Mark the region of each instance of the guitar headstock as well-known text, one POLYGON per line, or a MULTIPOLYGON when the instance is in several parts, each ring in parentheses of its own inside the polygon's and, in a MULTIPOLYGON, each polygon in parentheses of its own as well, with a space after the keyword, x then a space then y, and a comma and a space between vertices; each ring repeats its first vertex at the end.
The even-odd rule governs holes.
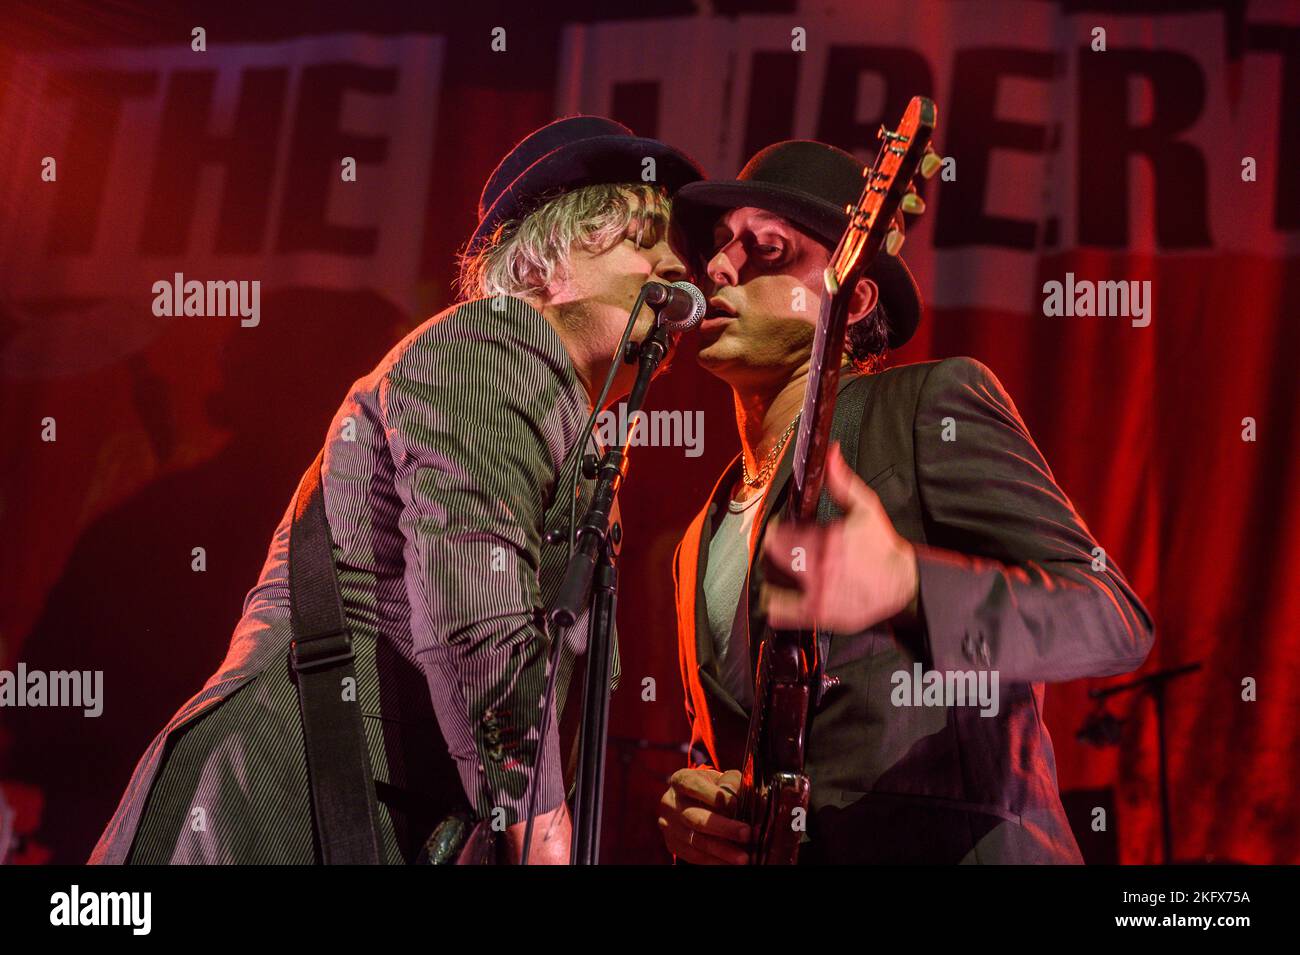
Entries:
POLYGON ((940 161, 929 143, 937 120, 935 104, 926 97, 913 97, 896 129, 888 130, 882 126, 878 133, 882 145, 874 163, 864 170, 864 187, 858 203, 845 207, 851 221, 832 255, 824 277, 828 292, 850 291, 883 246, 887 254, 897 254, 903 235, 893 229, 894 216, 900 211, 918 213, 924 211, 924 205, 912 189, 912 180, 919 172, 927 178, 938 169, 940 161))
POLYGON ((911 185, 918 172, 929 178, 942 163, 929 144, 937 119, 935 103, 924 97, 913 97, 896 130, 879 129, 882 146, 873 165, 864 170, 864 188, 857 202, 845 208, 850 220, 823 273, 826 290, 815 334, 793 465, 794 490, 789 503, 790 514, 798 521, 812 521, 822 489, 827 448, 846 335, 848 305, 858 281, 883 247, 888 255, 898 253, 903 234, 893 228, 898 211, 920 213, 925 207, 911 185))

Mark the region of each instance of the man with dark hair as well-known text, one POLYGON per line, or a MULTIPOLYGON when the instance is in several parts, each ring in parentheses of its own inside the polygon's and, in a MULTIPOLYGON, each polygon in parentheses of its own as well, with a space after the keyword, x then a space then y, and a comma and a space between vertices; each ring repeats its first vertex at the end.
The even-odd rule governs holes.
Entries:
MULTIPOLYGON (((585 644, 585 614, 566 635, 546 634, 541 619, 566 567, 571 466, 588 446, 587 424, 640 288, 648 280, 674 281, 685 269, 666 242, 668 194, 701 174, 688 156, 604 118, 580 116, 557 121, 529 135, 502 160, 483 188, 477 229, 464 257, 462 286, 469 299, 419 325, 351 389, 328 430, 319 478, 346 622, 355 651, 356 687, 346 702, 360 709, 379 806, 377 825, 383 862, 412 861, 441 817, 462 806, 503 831, 507 861, 519 861, 530 785, 536 777, 538 823, 529 862, 567 862, 570 844, 561 735, 573 736, 568 687, 585 644), (540 708, 550 639, 562 639, 555 710, 543 739, 540 708)), ((295 508, 291 502, 274 536, 259 582, 248 594, 224 664, 151 743, 90 860, 96 862, 320 862, 291 644, 288 538, 295 508)), ((609 402, 629 390, 636 369, 620 361, 609 402)), ((631 337, 640 342, 654 317, 644 308, 631 337)))
MULTIPOLYGON (((830 145, 800 141, 775 144, 754 155, 735 181, 691 183, 674 201, 673 238, 711 296, 699 348, 699 364, 732 386, 741 450, 686 533, 675 558, 681 668, 692 735, 689 768, 675 773, 661 803, 659 823, 668 847, 681 861, 743 864, 751 832, 734 813, 754 688, 755 654, 764 627, 819 628, 827 666, 815 698, 805 752, 812 797, 800 857, 803 862, 1081 862, 1059 798, 1051 740, 1042 719, 1045 683, 1128 672, 1142 664, 1153 641, 1152 621, 1114 562, 1106 559, 1055 480, 1005 391, 986 366, 958 357, 842 377, 833 434, 856 434, 857 453, 848 461, 832 449, 826 487, 844 518, 823 527, 794 528, 770 523, 784 505, 825 269, 862 189, 863 164, 830 145)), ((846 360, 860 373, 874 370, 886 349, 906 342, 921 319, 920 294, 903 259, 882 253, 852 293, 846 360)))

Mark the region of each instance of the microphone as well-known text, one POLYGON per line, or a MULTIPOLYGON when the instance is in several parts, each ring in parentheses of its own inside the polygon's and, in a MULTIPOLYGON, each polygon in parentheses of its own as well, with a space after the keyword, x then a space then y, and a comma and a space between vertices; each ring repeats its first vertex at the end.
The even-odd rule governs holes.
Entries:
POLYGON ((644 287, 645 294, 644 303, 656 312, 659 325, 675 332, 682 332, 692 329, 702 320, 708 306, 702 292, 692 282, 678 281, 667 285, 657 282, 647 282, 644 287))

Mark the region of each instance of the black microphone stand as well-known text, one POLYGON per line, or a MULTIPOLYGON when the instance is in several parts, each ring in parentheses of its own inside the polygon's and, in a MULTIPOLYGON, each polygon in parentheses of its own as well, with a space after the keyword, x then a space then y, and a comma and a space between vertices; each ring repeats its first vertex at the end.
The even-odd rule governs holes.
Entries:
MULTIPOLYGON (((617 593, 617 558, 622 536, 621 525, 611 522, 611 511, 627 469, 627 445, 607 450, 595 469, 596 484, 590 504, 576 531, 575 548, 564 579, 547 617, 552 628, 567 628, 577 620, 582 604, 589 604, 587 658, 571 845, 571 865, 593 865, 598 863, 607 742, 614 625, 617 593)), ((669 329, 657 323, 655 330, 642 342, 638 353, 639 369, 627 401, 629 421, 641 408, 653 374, 667 353, 669 329)))
POLYGON ((1163 864, 1168 865, 1173 863, 1173 836, 1166 745, 1165 697, 1166 685, 1172 680, 1200 670, 1203 665, 1198 662, 1153 672, 1123 683, 1089 691, 1089 697, 1100 702, 1113 695, 1135 691, 1144 692, 1153 698, 1157 727, 1159 800, 1161 808, 1161 835, 1163 864))

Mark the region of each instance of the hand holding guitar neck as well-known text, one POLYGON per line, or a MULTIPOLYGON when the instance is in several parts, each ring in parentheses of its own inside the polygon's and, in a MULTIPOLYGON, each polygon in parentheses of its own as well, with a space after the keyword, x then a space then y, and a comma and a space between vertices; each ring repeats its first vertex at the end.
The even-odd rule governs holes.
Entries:
POLYGON ((892 224, 899 211, 921 212, 925 205, 910 187, 916 173, 931 174, 939 167, 928 144, 936 121, 936 108, 928 98, 913 97, 897 130, 880 129, 881 148, 873 165, 863 171, 865 182, 858 202, 845 208, 849 222, 826 267, 820 314, 814 338, 783 527, 768 532, 765 550, 778 556, 803 539, 817 564, 805 568, 800 586, 768 591, 773 626, 794 626, 801 629, 767 629, 759 648, 754 700, 741 777, 738 818, 750 824, 754 834, 749 857, 755 864, 795 864, 809 812, 811 783, 804 771, 804 743, 816 686, 821 678, 817 625, 859 630, 858 624, 905 610, 915 594, 915 559, 908 544, 898 537, 874 493, 844 473, 851 467, 843 462, 831 489, 848 514, 845 523, 826 528, 814 527, 825 476, 827 454, 847 331, 849 307, 859 281, 880 251, 897 255, 903 236, 892 224), (847 563, 833 557, 850 543, 870 549, 872 565, 885 574, 866 589, 836 577, 847 563))
POLYGON ((804 571, 791 578, 791 587, 765 583, 762 603, 770 626, 781 629, 811 628, 820 625, 837 632, 857 633, 906 611, 914 616, 918 589, 918 574, 914 546, 898 534, 876 493, 846 464, 836 444, 830 451, 825 483, 831 497, 844 513, 843 519, 826 526, 785 522, 770 524, 765 536, 764 553, 774 572, 789 566, 789 556, 797 550, 807 556, 804 571))

